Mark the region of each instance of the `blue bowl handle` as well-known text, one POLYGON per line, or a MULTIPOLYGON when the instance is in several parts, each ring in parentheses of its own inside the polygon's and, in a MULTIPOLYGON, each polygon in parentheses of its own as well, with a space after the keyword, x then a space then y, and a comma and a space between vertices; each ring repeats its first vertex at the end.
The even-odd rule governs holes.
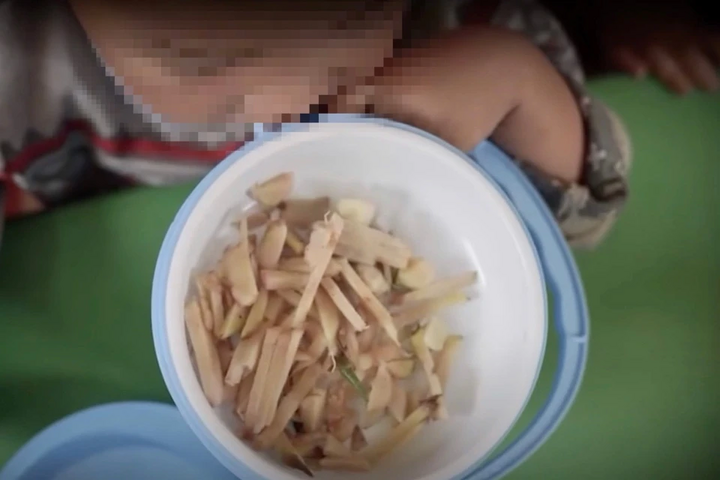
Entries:
POLYGON ((533 454, 548 438, 558 426, 571 406, 580 386, 588 354, 588 341, 589 319, 582 282, 573 257, 562 234, 543 200, 520 169, 504 154, 490 143, 484 142, 472 153, 472 158, 483 158, 481 168, 493 178, 512 201, 533 238, 546 278, 554 296, 554 323, 559 339, 560 348, 558 365, 553 384, 552 392, 546 402, 526 430, 520 434, 516 440, 491 460, 480 465, 479 469, 466 476, 466 480, 480 480, 501 478, 533 454))

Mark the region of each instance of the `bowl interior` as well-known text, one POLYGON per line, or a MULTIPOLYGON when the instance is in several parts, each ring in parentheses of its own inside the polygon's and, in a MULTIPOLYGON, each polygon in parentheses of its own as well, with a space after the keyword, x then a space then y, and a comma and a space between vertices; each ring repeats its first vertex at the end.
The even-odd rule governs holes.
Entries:
MULTIPOLYGON (((531 393, 542 359, 546 333, 546 307, 543 281, 531 242, 515 213, 492 183, 459 155, 433 139, 395 127, 372 124, 329 124, 309 125, 306 130, 281 135, 218 167, 222 171, 202 194, 182 227, 170 265, 166 302, 166 329, 173 368, 177 371, 183 393, 206 428, 228 453, 262 478, 277 480, 303 478, 302 474, 280 466, 270 458, 255 452, 233 435, 233 419, 223 411, 214 411, 204 399, 189 355, 183 320, 183 306, 189 292, 191 274, 215 264, 226 245, 237 240, 237 231, 231 224, 251 204, 244 194, 251 185, 284 171, 294 171, 296 178, 295 196, 360 197, 370 199, 378 205, 378 223, 408 242, 418 254, 430 259, 442 276, 477 268, 481 278, 474 301, 446 312, 450 328, 465 337, 446 391, 450 420, 433 424, 367 474, 352 474, 359 479, 442 480, 456 477, 489 453, 510 429, 531 393)), ((346 478, 345 473, 324 473, 319 478, 346 478)))

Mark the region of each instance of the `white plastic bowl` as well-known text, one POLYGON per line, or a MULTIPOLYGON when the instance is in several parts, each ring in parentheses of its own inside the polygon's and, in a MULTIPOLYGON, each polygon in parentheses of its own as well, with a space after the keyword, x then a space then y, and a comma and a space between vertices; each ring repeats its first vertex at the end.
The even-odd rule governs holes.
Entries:
POLYGON ((380 223, 408 242, 417 253, 431 259, 442 276, 477 268, 481 278, 476 301, 450 310, 446 317, 452 330, 465 336, 446 391, 450 420, 433 424, 367 474, 319 473, 320 479, 399 480, 444 480, 465 478, 508 433, 529 399, 542 362, 547 330, 545 285, 535 248, 515 209, 500 190, 463 155, 434 138, 403 127, 367 122, 314 124, 258 142, 229 157, 200 184, 182 208, 167 237, 157 268, 153 294, 154 334, 162 371, 177 406, 195 432, 215 456, 239 478, 278 480, 304 479, 303 474, 286 468, 235 438, 231 417, 211 408, 201 391, 188 350, 183 314, 192 273, 216 262, 225 246, 236 240, 235 229, 228 224, 252 204, 244 194, 251 185, 284 171, 295 172, 297 196, 353 196, 371 199, 378 205, 380 223))

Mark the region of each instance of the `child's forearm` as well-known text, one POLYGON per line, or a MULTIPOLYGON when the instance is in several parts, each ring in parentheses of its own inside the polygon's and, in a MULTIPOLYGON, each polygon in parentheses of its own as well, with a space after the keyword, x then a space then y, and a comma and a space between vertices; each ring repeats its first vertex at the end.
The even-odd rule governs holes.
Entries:
POLYGON ((492 28, 475 28, 451 33, 443 38, 434 39, 400 57, 387 70, 380 80, 373 100, 377 113, 416 125, 440 136, 466 152, 483 139, 490 137, 509 153, 532 164, 549 175, 570 182, 579 180, 584 149, 583 123, 577 103, 565 81, 540 52, 522 37, 506 31, 492 28))

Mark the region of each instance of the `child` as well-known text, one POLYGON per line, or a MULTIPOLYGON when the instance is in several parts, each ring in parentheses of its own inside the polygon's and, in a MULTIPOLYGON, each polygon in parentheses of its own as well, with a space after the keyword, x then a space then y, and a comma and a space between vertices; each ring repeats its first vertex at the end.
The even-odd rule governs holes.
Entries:
POLYGON ((424 128, 466 151, 488 136, 517 160, 545 198, 571 244, 594 245, 608 229, 627 196, 628 142, 616 117, 604 106, 588 96, 583 86, 584 77, 573 48, 558 22, 533 0, 474 1, 426 0, 186 0, 178 3, 161 0, 7 0, 0 3, 0 57, 4 70, 0 80, 0 165, 5 171, 5 211, 9 217, 36 212, 73 199, 134 184, 161 185, 186 181, 200 176, 253 135, 257 125, 288 121, 322 107, 342 111, 368 111, 424 128))

